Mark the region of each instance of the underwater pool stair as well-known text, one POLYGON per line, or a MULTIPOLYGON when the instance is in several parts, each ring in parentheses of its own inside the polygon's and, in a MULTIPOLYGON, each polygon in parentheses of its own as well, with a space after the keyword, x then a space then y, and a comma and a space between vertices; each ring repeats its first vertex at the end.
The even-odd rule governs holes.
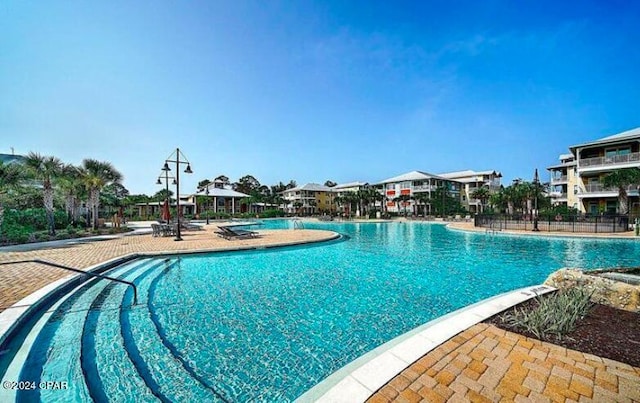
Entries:
MULTIPOLYGON (((100 402, 133 400, 140 401, 229 401, 216 388, 196 372, 165 336, 150 298, 158 281, 178 263, 179 259, 148 258, 123 264, 111 270, 109 276, 95 276, 77 287, 39 316, 16 350, 5 367, 0 366, 1 381, 32 382, 36 385, 49 380, 65 383, 63 394, 76 400, 100 402), (170 384, 189 385, 184 388, 169 388, 170 384)), ((59 401, 61 391, 37 387, 31 390, 19 390, 0 389, 0 401, 59 401)))

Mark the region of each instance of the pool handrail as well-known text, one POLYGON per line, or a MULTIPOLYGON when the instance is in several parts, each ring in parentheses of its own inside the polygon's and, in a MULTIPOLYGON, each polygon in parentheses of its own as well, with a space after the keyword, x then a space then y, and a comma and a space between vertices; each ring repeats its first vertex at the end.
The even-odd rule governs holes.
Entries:
POLYGON ((136 285, 131 282, 124 280, 91 272, 89 272, 55 263, 39 259, 31 259, 27 260, 23 260, 7 262, 0 262, 0 266, 5 265, 13 264, 32 263, 37 263, 70 271, 90 276, 113 281, 128 285, 133 288, 134 297, 133 301, 133 305, 137 305, 137 289, 136 285))

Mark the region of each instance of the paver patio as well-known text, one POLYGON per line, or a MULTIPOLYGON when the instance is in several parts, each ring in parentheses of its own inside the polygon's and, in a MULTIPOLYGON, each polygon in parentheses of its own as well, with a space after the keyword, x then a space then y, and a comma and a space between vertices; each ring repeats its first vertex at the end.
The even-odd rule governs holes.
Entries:
POLYGON ((640 368, 529 338, 481 322, 462 332, 416 361, 369 398, 368 402, 468 402, 493 402, 500 401, 535 402, 640 402, 640 368))
MULTIPOLYGON (((183 241, 176 242, 173 237, 152 237, 151 234, 123 236, 115 239, 94 241, 84 241, 80 238, 77 239, 78 243, 52 248, 34 250, 23 252, 0 252, 0 263, 38 258, 80 269, 85 269, 107 260, 135 252, 153 252, 203 250, 223 250, 231 248, 254 247, 302 243, 325 240, 335 236, 335 232, 318 230, 258 230, 261 236, 257 238, 229 240, 218 237, 214 233, 218 226, 210 225, 201 231, 186 231, 182 233, 183 241)), ((67 271, 33 263, 0 266, 0 312, 6 309, 28 295, 54 281, 74 274, 67 271)))

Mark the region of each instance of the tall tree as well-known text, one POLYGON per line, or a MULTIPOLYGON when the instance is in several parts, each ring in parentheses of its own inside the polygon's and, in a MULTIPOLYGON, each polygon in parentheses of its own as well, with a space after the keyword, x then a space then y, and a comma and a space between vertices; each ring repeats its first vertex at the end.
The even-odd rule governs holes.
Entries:
POLYGON ((174 193, 172 190, 162 189, 158 191, 150 198, 154 201, 163 202, 168 199, 170 199, 173 197, 174 193))
POLYGON ((41 182, 43 193, 43 201, 47 217, 48 231, 50 235, 55 235, 54 208, 54 195, 53 182, 63 174, 63 163, 57 157, 49 156, 43 156, 39 153, 31 152, 26 156, 25 163, 29 174, 35 179, 41 182))
POLYGON ((82 183, 79 168, 70 164, 64 165, 62 174, 57 181, 58 187, 62 193, 65 203, 65 208, 69 221, 75 224, 79 220, 80 204, 81 197, 85 196, 86 193, 82 183))
POLYGON ((205 179, 200 181, 199 181, 197 185, 197 190, 199 191, 203 191, 208 185, 212 183, 209 179, 205 179))
POLYGON ((487 201, 491 195, 491 193, 487 187, 483 186, 474 190, 470 195, 472 198, 477 199, 480 201, 480 213, 484 213, 484 207, 487 201))
POLYGON ((121 173, 115 169, 111 163, 98 161, 94 159, 86 159, 82 161, 81 174, 81 178, 89 194, 88 204, 91 212, 92 229, 98 228, 98 211, 100 200, 100 193, 105 186, 112 183, 120 183, 123 177, 121 173))
POLYGON ((5 164, 0 160, 0 228, 1 230, 4 218, 4 199, 12 190, 20 185, 25 179, 24 169, 15 163, 5 164))
POLYGON ((235 191, 243 193, 249 195, 255 195, 258 191, 261 185, 257 179, 251 175, 245 175, 232 185, 232 186, 235 191))
POLYGON ((627 168, 614 171, 606 175, 603 180, 603 186, 606 188, 617 188, 618 194, 619 214, 626 215, 628 212, 628 194, 627 190, 630 185, 635 185, 640 184, 640 168, 627 168))

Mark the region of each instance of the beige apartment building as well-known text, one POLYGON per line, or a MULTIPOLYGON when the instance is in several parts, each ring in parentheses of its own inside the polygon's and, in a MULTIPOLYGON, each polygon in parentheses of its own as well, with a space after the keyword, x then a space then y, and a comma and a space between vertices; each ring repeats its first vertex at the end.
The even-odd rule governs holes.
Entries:
MULTIPOLYGON (((619 212, 618 199, 618 189, 612 188, 605 188, 602 183, 605 176, 613 171, 626 168, 640 168, 640 128, 631 130, 570 147, 571 154, 560 155, 560 164, 548 167, 551 176, 550 185, 550 194, 554 204, 563 204, 574 208, 583 213, 595 214, 619 212)), ((633 184, 627 189, 629 200, 629 211, 636 217, 640 212, 640 204, 638 190, 639 184, 633 184)))
POLYGON ((488 189, 490 193, 494 193, 500 190, 502 174, 496 170, 480 171, 467 170, 455 172, 442 173, 438 176, 456 181, 461 184, 460 195, 462 206, 472 213, 479 213, 485 210, 488 200, 484 201, 473 197, 474 192, 478 189, 484 187, 488 189))
POLYGON ((311 215, 319 213, 330 212, 335 211, 332 188, 315 183, 308 183, 304 185, 285 190, 282 194, 284 201, 284 211, 289 214, 296 214, 311 215))

